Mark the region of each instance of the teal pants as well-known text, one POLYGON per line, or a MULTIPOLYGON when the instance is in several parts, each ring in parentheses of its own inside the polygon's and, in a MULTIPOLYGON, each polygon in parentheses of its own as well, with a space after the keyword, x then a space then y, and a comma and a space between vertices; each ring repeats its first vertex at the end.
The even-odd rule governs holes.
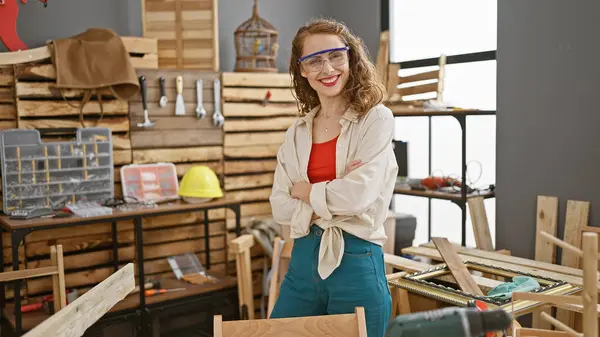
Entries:
POLYGON ((344 255, 340 265, 329 277, 324 280, 319 276, 317 269, 320 241, 323 231, 320 227, 313 225, 308 235, 299 239, 295 239, 289 267, 281 286, 278 298, 270 317, 275 318, 294 317, 353 313, 357 305, 365 308, 366 320, 368 337, 384 337, 385 331, 391 315, 391 296, 386 279, 382 247, 364 240, 345 232, 343 236, 345 244, 344 255))

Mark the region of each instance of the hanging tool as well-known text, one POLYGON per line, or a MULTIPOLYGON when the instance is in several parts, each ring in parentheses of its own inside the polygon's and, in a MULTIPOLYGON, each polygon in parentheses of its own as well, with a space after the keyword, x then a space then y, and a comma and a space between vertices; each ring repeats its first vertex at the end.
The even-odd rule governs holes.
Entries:
POLYGON ((148 296, 153 296, 158 294, 162 294, 170 292, 184 291, 188 289, 186 288, 175 288, 171 289, 153 289, 145 290, 145 295, 148 296))
POLYGON ((183 80, 182 76, 177 76, 176 81, 176 88, 177 92, 176 103, 176 115, 185 115, 186 113, 185 108, 185 104, 184 99, 182 94, 183 88, 183 80))
POLYGON ((140 127, 144 128, 153 127, 156 123, 149 120, 147 102, 147 90, 146 79, 144 75, 143 75, 139 77, 139 81, 141 90, 142 101, 144 113, 144 122, 142 123, 138 123, 137 126, 140 127))
POLYGON ((164 76, 161 76, 159 80, 160 88, 160 92, 161 98, 160 96, 159 103, 160 107, 164 107, 163 108, 167 106, 168 100, 166 94, 166 85, 165 81, 166 81, 164 76))
POLYGON ((196 115, 198 119, 204 119, 207 113, 204 107, 203 106, 203 80, 201 79, 196 81, 197 100, 196 115))
POLYGON ((433 336, 456 337, 480 337, 489 332, 496 332, 503 331, 509 328, 512 322, 512 316, 504 310, 500 309, 485 311, 480 311, 476 308, 465 308, 449 307, 447 308, 404 315, 399 316, 389 323, 385 337, 429 337, 433 336))
POLYGON ((224 123, 224 116, 222 115, 220 105, 221 105, 220 90, 220 81, 218 78, 214 80, 214 103, 213 124, 217 127, 222 127, 224 123))

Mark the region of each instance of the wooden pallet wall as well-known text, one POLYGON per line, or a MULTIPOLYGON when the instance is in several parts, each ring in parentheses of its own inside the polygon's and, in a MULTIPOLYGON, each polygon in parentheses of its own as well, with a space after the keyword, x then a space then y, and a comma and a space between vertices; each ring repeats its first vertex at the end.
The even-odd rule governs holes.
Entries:
MULTIPOLYGON (((229 73, 222 73, 223 91, 223 112, 225 117, 224 130, 224 187, 229 196, 241 201, 242 226, 248 225, 252 220, 271 217, 271 208, 268 200, 272 189, 274 171, 276 166, 276 154, 283 141, 286 130, 297 119, 297 107, 290 88, 290 78, 288 74, 241 73, 229 73), (270 91, 270 100, 265 104, 264 99, 270 91)), ((263 263, 266 258, 260 245, 256 242, 252 252, 252 264, 256 317, 260 317, 260 298, 262 291, 263 263)), ((228 228, 233 228, 234 223, 232 218, 227 219, 228 228)), ((229 240, 234 239, 234 234, 229 232, 229 240)))
POLYGON ((7 66, 5 67, 0 67, 0 130, 14 128, 16 127, 16 121, 17 117, 16 114, 14 90, 14 71, 12 66, 7 66))
POLYGON ((160 69, 195 69, 215 72, 219 70, 218 8, 218 0, 182 0, 168 1, 142 0, 142 12, 143 36, 158 39, 158 55, 160 69))

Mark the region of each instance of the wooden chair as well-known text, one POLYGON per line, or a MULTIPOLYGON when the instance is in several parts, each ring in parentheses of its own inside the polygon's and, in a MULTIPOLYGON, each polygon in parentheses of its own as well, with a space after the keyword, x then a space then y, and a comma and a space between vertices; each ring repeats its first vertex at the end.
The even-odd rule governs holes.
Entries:
POLYGON ((0 282, 7 282, 47 276, 52 276, 53 299, 55 314, 66 306, 66 290, 64 269, 63 250, 62 245, 50 246, 51 266, 31 269, 12 271, 0 273, 0 282))
POLYGON ((292 336, 302 336, 307 337, 316 336, 343 337, 367 337, 365 312, 363 307, 356 307, 354 314, 343 314, 289 318, 267 319, 230 321, 223 322, 221 315, 214 315, 214 337, 245 337, 256 336, 267 337, 292 336))
POLYGON ((250 250, 254 244, 254 237, 250 234, 244 234, 230 241, 229 248, 232 253, 235 254, 238 294, 238 298, 240 309, 240 317, 243 319, 254 319, 255 314, 253 292, 253 288, 251 264, 251 254, 250 250))
POLYGON ((268 310, 267 317, 270 317, 278 296, 280 287, 283 280, 288 269, 289 264, 293 247, 293 240, 287 240, 285 241, 278 237, 276 237, 274 241, 271 277, 268 301, 268 310))

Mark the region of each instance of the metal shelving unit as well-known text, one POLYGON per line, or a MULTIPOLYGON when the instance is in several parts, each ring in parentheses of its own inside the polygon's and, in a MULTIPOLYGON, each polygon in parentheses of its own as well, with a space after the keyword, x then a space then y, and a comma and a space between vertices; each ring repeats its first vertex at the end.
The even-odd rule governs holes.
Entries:
POLYGON ((422 109, 411 109, 404 106, 394 105, 389 106, 395 117, 429 117, 429 139, 428 166, 431 172, 432 145, 431 147, 431 118, 441 116, 452 116, 458 121, 462 132, 461 186, 460 194, 432 191, 415 190, 402 187, 395 187, 394 194, 415 196, 428 198, 428 240, 431 240, 431 199, 447 200, 459 206, 461 210, 461 244, 466 247, 466 225, 467 199, 474 197, 482 197, 485 199, 496 197, 493 190, 478 191, 471 193, 467 193, 467 186, 466 175, 467 171, 466 158, 466 135, 467 127, 466 122, 467 116, 478 116, 495 115, 496 112, 491 110, 472 110, 468 109, 454 110, 444 110, 426 111, 422 109))

